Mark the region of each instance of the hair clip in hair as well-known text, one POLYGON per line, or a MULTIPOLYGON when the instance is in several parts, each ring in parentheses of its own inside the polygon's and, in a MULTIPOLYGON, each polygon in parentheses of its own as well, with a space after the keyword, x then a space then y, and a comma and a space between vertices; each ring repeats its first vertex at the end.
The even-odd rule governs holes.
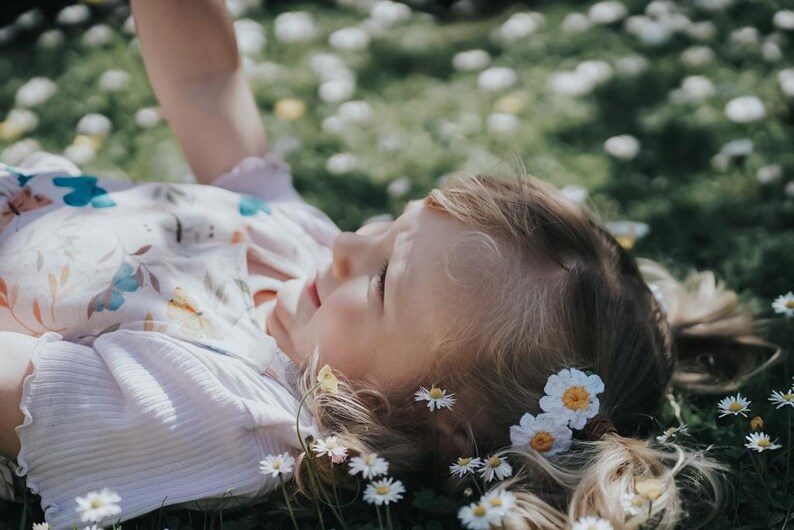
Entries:
POLYGON ((535 450, 548 458, 569 449, 573 433, 570 429, 583 429, 587 439, 594 435, 602 436, 607 432, 617 432, 609 419, 599 415, 600 402, 596 395, 604 391, 604 384, 600 377, 589 370, 585 372, 572 368, 550 375, 544 388, 546 394, 540 400, 540 407, 544 412, 534 417, 528 413, 523 415, 519 424, 510 428, 510 438, 514 446, 535 450), (600 418, 595 421, 591 418, 600 418))

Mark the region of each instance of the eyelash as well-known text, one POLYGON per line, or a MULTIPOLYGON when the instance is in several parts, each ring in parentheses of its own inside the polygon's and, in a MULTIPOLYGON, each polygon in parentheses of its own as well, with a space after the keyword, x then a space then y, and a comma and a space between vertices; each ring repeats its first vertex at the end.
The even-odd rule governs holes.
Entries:
POLYGON ((389 261, 387 258, 378 270, 378 277, 377 286, 378 292, 382 301, 384 300, 385 292, 385 283, 386 273, 388 269, 389 261))

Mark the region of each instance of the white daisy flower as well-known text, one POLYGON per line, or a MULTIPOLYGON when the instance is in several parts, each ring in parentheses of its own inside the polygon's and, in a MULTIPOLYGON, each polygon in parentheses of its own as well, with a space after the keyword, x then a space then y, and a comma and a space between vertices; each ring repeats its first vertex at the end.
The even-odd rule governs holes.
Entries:
POLYGON ((461 508, 458 512, 458 517, 465 527, 472 530, 489 530, 492 524, 500 524, 501 520, 501 515, 489 505, 485 503, 477 502, 461 508))
POLYGON ((454 476, 461 477, 469 473, 475 472, 483 463, 482 459, 477 457, 459 457, 455 463, 449 466, 450 474, 454 476))
POLYGON ((780 29, 790 31, 794 30, 794 10, 779 10, 773 17, 773 25, 780 29))
POLYGON ((142 128, 151 128, 156 126, 160 122, 161 118, 160 112, 158 107, 146 107, 138 110, 135 114, 135 123, 142 128))
POLYGON ((572 526, 572 530, 614 530, 612 525, 608 520, 590 516, 586 516, 578 519, 572 526))
POLYGON ((324 455, 330 457, 334 463, 342 463, 347 457, 347 448, 340 443, 337 436, 329 436, 324 439, 321 439, 314 442, 312 447, 315 453, 320 456, 324 455))
POLYGON ((562 420, 556 415, 548 413, 542 413, 534 417, 526 412, 521 418, 519 424, 510 427, 510 438, 513 446, 526 450, 534 450, 548 457, 567 451, 571 446, 572 431, 568 428, 566 420, 562 420))
POLYGON ((562 30, 567 33, 582 33, 589 30, 592 26, 592 23, 589 18, 581 13, 576 12, 570 13, 563 19, 561 26, 562 30))
POLYGON ((78 505, 76 509, 77 513, 81 515, 82 522, 99 522, 106 518, 120 514, 122 510, 119 505, 121 498, 118 494, 108 489, 102 489, 101 491, 88 493, 85 497, 77 497, 76 501, 78 505))
POLYGON ((257 21, 247 18, 234 20, 233 26, 240 53, 244 56, 249 56, 261 53, 266 43, 266 37, 264 28, 257 21))
POLYGON ((49 524, 45 522, 46 523, 34 523, 32 526, 32 530, 49 530, 49 524))
POLYGON ((627 15, 628 11, 624 4, 615 0, 607 0, 605 1, 599 2, 591 6, 588 12, 589 19, 597 24, 606 25, 614 23, 622 19, 627 15))
POLYGON ((491 491, 482 496, 479 502, 488 506, 500 516, 504 517, 509 514, 516 505, 516 496, 511 492, 502 488, 498 488, 491 491))
POLYGON ((559 373, 550 375, 544 388, 546 395, 541 398, 539 403, 544 412, 556 414, 561 421, 567 421, 570 428, 579 429, 584 427, 588 419, 594 417, 599 411, 600 404, 596 395, 604 391, 604 384, 600 377, 594 374, 588 375, 577 369, 562 369, 559 373))
POLYGON ((411 18, 412 12, 411 8, 404 4, 388 0, 379 0, 370 8, 370 17, 387 28, 411 18))
POLYGON ((782 445, 771 442, 769 435, 762 432, 760 433, 751 433, 745 437, 748 443, 744 446, 760 453, 766 450, 772 450, 781 448, 782 445))
POLYGON ((772 403, 776 405, 776 409, 779 409, 786 405, 794 408, 794 388, 793 388, 784 393, 780 391, 773 391, 769 398, 768 398, 772 403))
POLYGON ((44 49, 54 49, 62 46, 65 39, 63 32, 57 29, 51 29, 42 33, 37 41, 37 46, 44 49))
POLYGON ((497 66, 486 69, 479 74, 477 81, 479 87, 483 90, 489 92, 495 92, 503 90, 515 85, 518 81, 518 76, 513 68, 507 67, 497 66))
POLYGON ((578 185, 572 184, 574 185, 567 185, 559 190, 568 199, 576 204, 583 205, 589 196, 589 191, 585 187, 578 185))
POLYGON ((326 81, 321 84, 318 89, 318 95, 325 103, 338 103, 350 99, 354 95, 356 88, 356 83, 354 79, 350 77, 341 77, 326 81))
POLYGON ((616 158, 624 160, 629 160, 636 157, 640 150, 640 142, 632 135, 625 134, 608 138, 604 144, 605 151, 610 155, 616 158))
POLYGON ((420 390, 415 393, 415 401, 428 401, 427 405, 430 411, 446 407, 451 409, 455 402, 454 393, 447 395, 447 391, 437 387, 431 387, 430 391, 424 387, 420 387, 420 390))
POLYGON ((564 71, 551 74, 547 82, 548 89, 554 93, 569 96, 582 96, 590 93, 595 88, 595 83, 593 79, 587 76, 583 72, 577 71, 564 71))
POLYGON ((123 90, 128 85, 131 78, 129 74, 123 70, 111 69, 103 72, 99 79, 99 85, 100 89, 110 92, 115 92, 123 90))
POLYGON ((62 9, 55 18, 56 23, 63 25, 74 25, 82 23, 88 20, 91 14, 88 6, 81 4, 69 6, 62 9))
POLYGON ((621 497, 621 504, 626 514, 631 516, 644 515, 648 513, 650 500, 640 495, 634 493, 624 492, 621 497))
POLYGON ((287 453, 276 455, 269 455, 264 459, 260 461, 260 469, 265 475, 270 474, 274 479, 280 475, 286 477, 292 473, 294 468, 295 460, 292 456, 287 453))
POLYGON ((788 317, 794 317, 794 292, 790 291, 789 292, 776 298, 772 304, 772 307, 776 313, 780 313, 784 314, 788 317))
POLYGON ((317 32, 313 18, 309 12, 302 11, 291 12, 283 13, 277 16, 274 21, 274 31, 275 37, 278 41, 286 43, 294 43, 311 41, 315 36, 317 32))
POLYGON ((657 441, 661 443, 666 443, 668 440, 676 438, 680 435, 687 433, 687 428, 686 424, 682 424, 676 428, 675 426, 667 428, 662 435, 656 437, 657 441))
POLYGON ((777 81, 779 85, 780 83, 780 88, 786 96, 790 97, 794 97, 794 68, 785 68, 777 73, 777 81))
POLYGON ((385 475, 388 471, 389 464, 385 459, 380 457, 375 453, 370 453, 351 458, 349 464, 350 468, 348 472, 351 476, 360 472, 365 479, 370 479, 381 475, 385 475))
POLYGON ((112 28, 105 24, 97 24, 88 29, 83 35, 83 43, 87 46, 93 47, 105 45, 112 41, 114 33, 112 28))
POLYGON ((766 110, 763 101, 757 97, 753 96, 743 96, 732 99, 725 105, 725 113, 730 120, 737 123, 748 123, 757 121, 763 119, 766 115, 766 110))
POLYGON ((481 70, 488 66, 491 60, 491 58, 487 51, 480 49, 471 49, 473 50, 463 51, 455 54, 452 59, 452 64, 454 68, 460 71, 474 71, 481 70))
POLYGON ((719 418, 730 414, 737 415, 741 414, 742 416, 747 417, 746 413, 751 411, 748 406, 751 402, 737 393, 736 397, 730 396, 725 398, 718 403, 718 409, 720 413, 719 418))
POLYGON ((359 51, 368 48, 370 43, 370 37, 363 29, 356 27, 346 27, 333 32, 330 36, 328 41, 330 46, 336 49, 346 51, 359 51))
POLYGON ((517 117, 512 114, 506 113, 491 113, 487 119, 487 126, 489 131, 493 133, 510 133, 515 132, 519 125, 519 121, 517 117))
POLYGON ((535 13, 515 13, 499 27, 496 33, 502 40, 508 42, 519 41, 524 39, 538 30, 541 25, 541 20, 535 13))
POLYGON ((479 471, 480 471, 481 477, 485 478, 486 482, 489 482, 495 478, 501 480, 512 475, 512 468, 505 458, 497 455, 493 455, 486 459, 479 471))
POLYGON ((110 119, 101 114, 95 113, 90 113, 83 116, 79 121, 76 128, 77 134, 106 136, 113 130, 113 125, 110 119))
POLYGON ((331 156, 326 162, 326 170, 330 173, 338 175, 341 174, 348 173, 355 170, 358 165, 358 158, 354 155, 350 153, 338 153, 331 156))
POLYGON ((19 88, 15 95, 15 102, 18 107, 33 107, 42 104, 53 96, 57 90, 57 85, 50 79, 42 76, 38 76, 30 79, 19 88))
POLYGON ((387 477, 381 480, 371 482, 366 488, 363 495, 364 500, 369 503, 379 505, 394 503, 403 498, 403 493, 405 493, 405 489, 401 481, 392 479, 391 477, 387 477))

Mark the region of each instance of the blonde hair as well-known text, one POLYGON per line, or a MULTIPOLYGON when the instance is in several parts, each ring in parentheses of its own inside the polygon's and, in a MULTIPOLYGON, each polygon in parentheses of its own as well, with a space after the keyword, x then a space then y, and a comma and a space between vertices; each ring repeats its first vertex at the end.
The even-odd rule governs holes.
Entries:
MULTIPOLYGON (((639 524, 625 519, 620 495, 634 491, 635 481, 656 477, 667 485, 652 507, 656 526, 671 529, 685 518, 682 494, 687 488, 698 490, 697 500, 717 511, 724 493, 721 476, 727 469, 698 451, 671 443, 660 445, 652 442, 662 401, 672 382, 701 391, 720 391, 733 388, 759 364, 746 348, 766 345, 752 334, 754 323, 734 292, 717 283, 712 273, 692 273, 682 284, 660 263, 632 257, 603 226, 594 213, 569 201, 552 185, 528 175, 508 180, 492 177, 455 175, 425 197, 426 206, 448 213, 487 248, 478 259, 451 259, 446 265, 449 276, 463 284, 476 275, 470 298, 461 304, 447 338, 432 350, 437 366, 416 385, 434 384, 454 391, 460 399, 452 411, 445 412, 467 443, 440 443, 436 425, 409 393, 386 395, 360 381, 344 382, 338 395, 322 395, 310 405, 321 429, 335 433, 356 451, 377 452, 391 461, 390 472, 410 483, 410 476, 427 475, 434 454, 450 460, 456 456, 506 454, 520 464, 514 476, 501 484, 518 495, 518 506, 505 522, 507 528, 565 528, 579 517, 592 514, 610 520, 616 528, 636 528, 639 524), (571 449, 552 462, 535 452, 510 447, 509 430, 525 412, 537 414, 547 377, 563 368, 592 369, 604 382, 600 411, 617 429, 595 440, 575 438, 571 449), (665 299, 666 314, 645 282, 655 282, 665 299), (722 362, 730 368, 724 373, 707 373, 722 362), (717 363, 704 361, 701 353, 720 357, 717 363), (684 369, 676 370, 678 357, 684 369)), ((443 464, 436 472, 448 488, 458 488, 443 464)), ((310 388, 316 369, 314 365, 305 372, 304 389, 310 388)), ((309 484, 298 480, 303 490, 311 495, 309 484)))

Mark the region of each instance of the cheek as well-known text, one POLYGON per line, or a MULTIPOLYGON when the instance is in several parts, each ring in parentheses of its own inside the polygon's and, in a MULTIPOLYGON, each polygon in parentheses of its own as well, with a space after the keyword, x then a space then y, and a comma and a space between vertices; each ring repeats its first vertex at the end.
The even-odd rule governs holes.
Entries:
POLYGON ((348 293, 339 292, 328 298, 324 304, 317 310, 305 329, 306 346, 310 349, 318 345, 323 364, 327 363, 349 377, 358 377, 366 368, 366 357, 363 352, 368 351, 367 340, 371 330, 365 309, 358 298, 348 293))

